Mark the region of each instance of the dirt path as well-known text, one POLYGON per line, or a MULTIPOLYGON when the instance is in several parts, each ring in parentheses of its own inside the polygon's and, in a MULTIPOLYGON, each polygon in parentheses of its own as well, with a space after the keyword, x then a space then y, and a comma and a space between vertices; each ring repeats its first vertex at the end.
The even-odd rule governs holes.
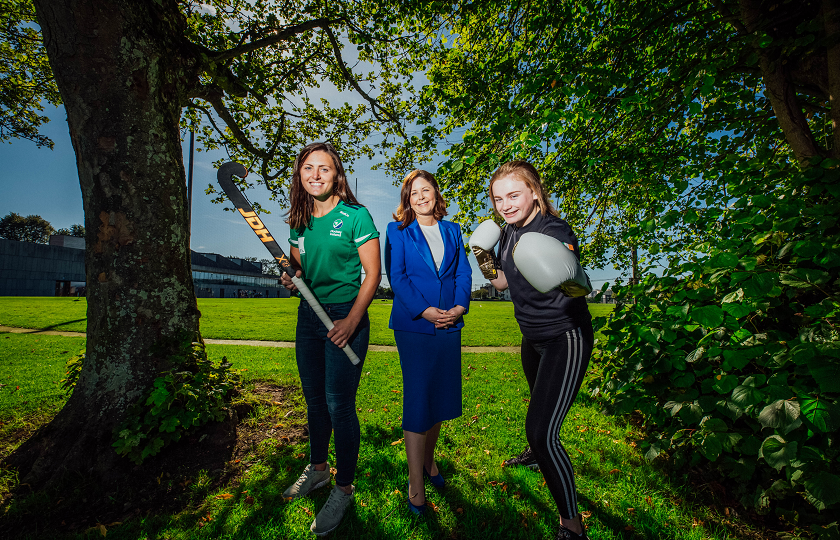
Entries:
MULTIPOLYGON (((264 347, 294 348, 294 342, 272 341, 204 339, 206 344, 259 346, 264 347)), ((86 333, 49 330, 30 329, 0 326, 0 332, 49 335, 56 335, 68 337, 86 337, 86 333)), ((462 349, 462 353, 489 353, 494 352, 513 353, 515 354, 520 352, 519 347, 487 347, 465 346, 462 349)), ((369 351, 380 352, 397 352, 396 346, 373 345, 369 345, 369 351)))

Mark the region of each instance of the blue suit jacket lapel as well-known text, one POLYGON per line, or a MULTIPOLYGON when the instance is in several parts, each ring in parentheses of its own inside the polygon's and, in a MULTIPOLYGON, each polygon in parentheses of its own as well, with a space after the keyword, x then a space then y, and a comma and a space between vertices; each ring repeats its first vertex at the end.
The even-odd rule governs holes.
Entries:
POLYGON ((437 275, 437 270, 434 263, 430 249, 423 233, 417 221, 415 219, 405 230, 407 231, 419 255, 429 267, 433 274, 437 275))

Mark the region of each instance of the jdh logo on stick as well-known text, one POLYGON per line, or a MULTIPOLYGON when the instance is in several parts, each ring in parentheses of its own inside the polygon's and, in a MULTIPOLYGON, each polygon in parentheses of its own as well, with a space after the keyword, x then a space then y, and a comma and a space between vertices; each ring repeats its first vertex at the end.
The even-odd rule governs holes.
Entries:
POLYGON ((241 209, 238 209, 241 214, 257 235, 264 242, 274 241, 269 232, 265 227, 261 220, 257 216, 256 212, 246 212, 241 209))

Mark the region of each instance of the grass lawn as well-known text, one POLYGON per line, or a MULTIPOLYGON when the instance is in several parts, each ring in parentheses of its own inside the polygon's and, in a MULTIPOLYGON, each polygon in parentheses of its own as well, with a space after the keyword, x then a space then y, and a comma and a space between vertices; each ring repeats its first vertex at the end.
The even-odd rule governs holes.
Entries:
MULTIPOLYGON (((528 393, 517 355, 497 353, 463 355, 463 416, 444 425, 439 446, 439 465, 449 485, 440 493, 427 484, 427 497, 436 510, 420 520, 409 514, 405 501, 407 474, 401 428, 401 378, 397 354, 368 353, 357 401, 362 433, 355 505, 332 538, 398 539, 477 538, 554 538, 557 524, 555 507, 539 471, 503 469, 500 462, 523 449, 528 393)), ((755 538, 742 524, 737 529, 672 472, 670 476, 645 461, 634 446, 634 430, 621 419, 603 415, 597 404, 582 394, 573 407, 560 436, 574 463, 580 496, 579 504, 591 539, 656 538, 666 539, 755 538)), ((245 474, 234 483, 211 488, 206 470, 191 480, 188 502, 178 512, 153 512, 107 526, 108 539, 282 539, 313 538, 307 528, 329 494, 326 488, 293 503, 284 502, 280 494, 301 472, 308 454, 306 442, 287 442, 270 437, 251 448, 245 474)), ((0 430, 3 456, 21 441, 7 440, 25 418, 33 425, 47 421, 64 400, 55 382, 63 376, 63 362, 84 345, 84 339, 0 333, 0 430)), ((225 355, 241 373, 247 388, 266 380, 298 386, 293 350, 212 344, 207 350, 215 361, 225 355)), ((34 519, 57 504, 53 501, 29 505, 15 501, 0 510, 5 519, 34 519)), ((299 393, 288 403, 290 422, 305 423, 303 397, 299 393)), ((76 539, 101 537, 94 521, 63 537, 76 539)), ((246 421, 256 427, 262 426, 271 404, 257 407, 246 421)), ((15 486, 15 478, 7 472, 4 477, 6 490, 15 486)), ((40 538, 63 538, 54 534, 40 538)))
MULTIPOLYGON (((300 300, 292 299, 198 299, 198 307, 202 314, 201 321, 202 336, 207 339, 294 341, 297 306, 300 300)), ((0 325, 14 327, 86 332, 86 299, 63 297, 0 297, 0 325)), ((470 313, 465 316, 465 327, 462 333, 462 344, 466 346, 518 346, 521 341, 521 335, 513 314, 513 303, 496 301, 473 301, 470 306, 470 313)), ((371 345, 395 345, 392 331, 388 328, 391 306, 390 300, 374 300, 369 309, 371 321, 371 345)), ((593 316, 604 316, 613 309, 613 304, 589 304, 593 316)))

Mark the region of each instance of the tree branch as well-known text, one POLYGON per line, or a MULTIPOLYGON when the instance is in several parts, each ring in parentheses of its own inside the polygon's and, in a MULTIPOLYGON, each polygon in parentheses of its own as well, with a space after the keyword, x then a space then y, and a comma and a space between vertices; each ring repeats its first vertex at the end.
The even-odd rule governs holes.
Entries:
POLYGON ((404 139, 408 139, 401 126, 398 118, 390 111, 381 106, 377 100, 369 96, 359 85, 352 73, 348 70, 342 57, 340 47, 330 27, 326 25, 322 27, 327 35, 332 46, 334 55, 337 61, 338 67, 347 81, 370 105, 372 114, 378 121, 382 122, 385 120, 378 114, 377 110, 381 111, 387 118, 387 120, 394 124, 397 130, 404 139))
POLYGON ((212 105, 217 115, 224 121, 226 126, 230 129, 236 141, 252 154, 264 160, 269 159, 269 156, 262 150, 253 145, 249 138, 241 129, 233 116, 224 103, 222 98, 223 94, 221 90, 215 91, 208 89, 204 95, 200 96, 212 105))
POLYGON ((333 20, 325 18, 318 18, 299 24, 288 27, 270 36, 253 41, 227 50, 212 52, 209 56, 211 61, 220 62, 235 58, 252 51, 258 50, 280 42, 285 41, 298 34, 317 28, 326 28, 330 23, 341 22, 338 20, 333 20))

